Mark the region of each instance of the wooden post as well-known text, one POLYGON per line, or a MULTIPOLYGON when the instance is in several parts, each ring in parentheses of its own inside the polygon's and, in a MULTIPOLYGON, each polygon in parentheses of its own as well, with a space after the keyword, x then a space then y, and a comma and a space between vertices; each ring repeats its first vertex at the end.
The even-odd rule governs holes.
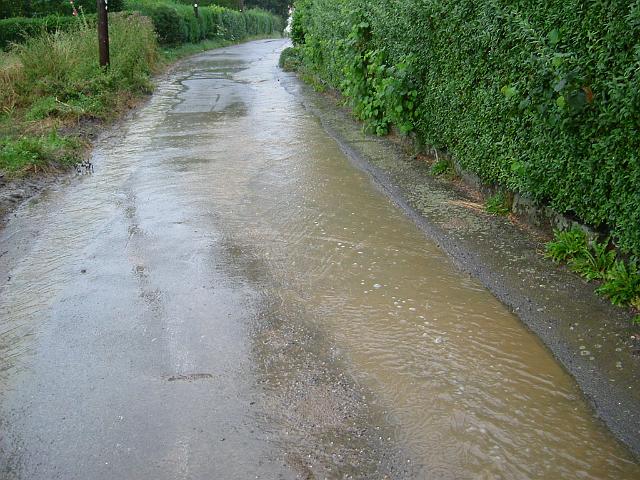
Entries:
POLYGON ((109 45, 108 22, 108 0, 97 0, 98 31, 99 54, 100 66, 103 67, 108 67, 110 63, 109 45))

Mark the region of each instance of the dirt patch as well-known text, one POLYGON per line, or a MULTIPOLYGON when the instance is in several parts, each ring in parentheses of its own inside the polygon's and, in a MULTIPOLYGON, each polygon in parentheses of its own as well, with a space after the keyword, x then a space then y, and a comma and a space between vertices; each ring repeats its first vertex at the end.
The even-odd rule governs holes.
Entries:
POLYGON ((44 176, 25 178, 7 181, 0 179, 0 226, 7 221, 9 215, 26 200, 35 196, 59 180, 59 175, 48 174, 44 176))

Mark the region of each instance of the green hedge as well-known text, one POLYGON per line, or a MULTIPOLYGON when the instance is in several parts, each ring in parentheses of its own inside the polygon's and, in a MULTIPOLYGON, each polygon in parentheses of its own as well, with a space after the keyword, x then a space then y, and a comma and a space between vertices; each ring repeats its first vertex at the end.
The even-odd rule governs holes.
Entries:
POLYGON ((449 152, 464 168, 475 172, 487 183, 497 183, 600 228, 610 228, 621 250, 640 254, 640 1, 621 0, 422 0, 418 1, 380 0, 297 0, 292 36, 303 54, 305 66, 350 97, 355 113, 381 134, 393 123, 406 132, 414 131, 421 141, 449 152))
POLYGON ((199 7, 210 6, 219 6, 227 8, 236 10, 240 10, 240 0, 198 0, 197 2, 194 0, 178 0, 179 3, 187 4, 192 6, 194 3, 198 3, 199 7))
MULTIPOLYGON (((0 0, 0 19, 15 17, 40 17, 52 15, 71 15, 72 9, 69 0, 0 0)), ((74 0, 75 7, 79 9, 81 8, 84 13, 95 13, 97 6, 96 0, 74 0)), ((114 12, 122 10, 124 5, 124 0, 109 0, 108 4, 110 11, 114 12)))
POLYGON ((205 39, 224 38, 230 40, 240 40, 253 35, 270 34, 281 31, 283 27, 283 21, 279 17, 264 11, 255 9, 240 12, 217 6, 208 6, 199 8, 199 17, 195 18, 193 7, 169 1, 137 0, 127 1, 127 9, 139 11, 148 16, 152 19, 161 44, 168 45, 174 45, 188 42, 195 43, 205 39))
MULTIPOLYGON (((26 39, 40 34, 44 32, 53 32, 58 30, 67 31, 78 26, 81 22, 78 18, 71 16, 61 16, 54 15, 41 18, 13 18, 0 20, 0 50, 4 50, 14 43, 22 43, 26 39)), ((95 23, 95 15, 85 15, 86 20, 90 23, 95 23)))

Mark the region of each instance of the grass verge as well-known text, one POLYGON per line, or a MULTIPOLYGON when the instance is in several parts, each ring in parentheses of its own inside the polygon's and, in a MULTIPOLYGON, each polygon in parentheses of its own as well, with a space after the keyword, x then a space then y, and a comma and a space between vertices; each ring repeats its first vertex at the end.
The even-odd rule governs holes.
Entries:
POLYGON ((89 130, 87 126, 114 119, 134 103, 135 98, 152 90, 150 75, 158 67, 159 59, 155 33, 150 20, 136 13, 112 14, 110 26, 112 56, 110 69, 103 69, 98 64, 95 29, 80 18, 74 29, 43 34, 29 39, 23 44, 15 45, 9 54, 0 56, 0 176, 10 179, 39 172, 62 169, 79 160, 89 143, 89 130))
MULTIPOLYGON (((0 179, 13 180, 34 174, 64 170, 77 163, 88 153, 92 139, 101 124, 117 119, 153 89, 151 77, 182 57, 236 43, 222 38, 160 49, 151 19, 136 13, 111 14, 110 25, 111 49, 111 64, 109 69, 103 69, 98 64, 95 28, 80 19, 75 29, 42 34, 14 47, 10 52, 0 52, 0 179)), ((254 36, 243 41, 267 37, 254 36)))

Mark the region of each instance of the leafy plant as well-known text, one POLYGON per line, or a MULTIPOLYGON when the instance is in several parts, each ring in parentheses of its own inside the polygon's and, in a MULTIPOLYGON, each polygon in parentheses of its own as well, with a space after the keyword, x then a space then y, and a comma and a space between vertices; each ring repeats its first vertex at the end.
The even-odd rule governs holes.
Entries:
POLYGON ((638 271, 638 263, 634 257, 628 264, 621 260, 616 260, 613 266, 607 273, 605 283, 597 289, 598 293, 610 299, 613 304, 623 306, 630 305, 632 301, 635 302, 640 295, 640 271, 638 271))
POLYGON ((509 214, 511 210, 506 197, 503 192, 499 192, 487 199, 486 203, 485 208, 487 212, 492 214, 501 216, 505 216, 509 214))
POLYGON ((568 264, 571 269, 589 281, 606 278, 607 272, 613 267, 616 257, 616 251, 608 248, 609 240, 601 243, 595 241, 589 244, 588 247, 583 247, 574 257, 570 259, 568 264))
POLYGON ((432 174, 438 176, 448 174, 452 172, 451 164, 447 160, 441 159, 438 160, 432 165, 430 170, 432 174))
POLYGON ((587 250, 587 237, 585 232, 577 227, 564 231, 554 230, 554 240, 549 242, 545 246, 545 256, 552 259, 555 262, 561 262, 566 261, 587 250))
POLYGON ((301 65, 302 59, 300 50, 292 47, 288 47, 282 51, 279 60, 279 66, 285 71, 297 71, 301 65))

